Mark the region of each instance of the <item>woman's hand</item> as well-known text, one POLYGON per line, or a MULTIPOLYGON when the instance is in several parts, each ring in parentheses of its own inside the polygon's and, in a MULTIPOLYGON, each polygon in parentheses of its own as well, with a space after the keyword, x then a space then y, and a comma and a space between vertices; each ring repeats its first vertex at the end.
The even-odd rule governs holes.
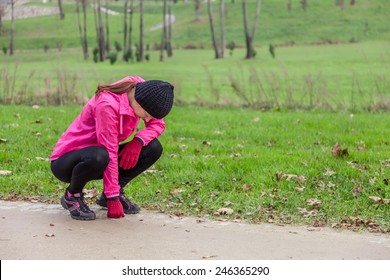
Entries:
POLYGON ((107 206, 108 210, 107 215, 108 218, 120 218, 125 216, 124 214, 123 207, 120 201, 119 202, 119 197, 115 197, 117 198, 112 198, 108 199, 107 204, 107 206))
POLYGON ((142 143, 137 138, 133 138, 133 140, 132 140, 126 144, 119 154, 119 158, 120 156, 121 158, 119 165, 119 166, 126 170, 134 167, 138 161, 139 157, 142 147, 142 143))

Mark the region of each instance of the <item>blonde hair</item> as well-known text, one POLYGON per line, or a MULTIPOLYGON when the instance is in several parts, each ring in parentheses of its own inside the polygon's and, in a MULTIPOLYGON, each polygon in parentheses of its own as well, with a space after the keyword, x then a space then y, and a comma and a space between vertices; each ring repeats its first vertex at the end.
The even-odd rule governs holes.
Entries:
POLYGON ((95 95, 99 95, 102 91, 109 91, 115 94, 119 94, 128 93, 134 88, 135 88, 136 84, 134 81, 124 81, 120 82, 112 84, 99 84, 95 92, 95 95))

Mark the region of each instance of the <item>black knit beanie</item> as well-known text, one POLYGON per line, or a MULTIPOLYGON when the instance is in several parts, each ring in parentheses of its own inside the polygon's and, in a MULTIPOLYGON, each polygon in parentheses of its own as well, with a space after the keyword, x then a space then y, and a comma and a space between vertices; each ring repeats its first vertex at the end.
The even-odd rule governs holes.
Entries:
POLYGON ((149 113, 153 118, 161 119, 165 117, 170 111, 173 105, 174 95, 174 86, 167 82, 162 81, 158 80, 147 80, 149 81, 141 82, 136 84, 135 93, 135 99, 145 111, 149 113))

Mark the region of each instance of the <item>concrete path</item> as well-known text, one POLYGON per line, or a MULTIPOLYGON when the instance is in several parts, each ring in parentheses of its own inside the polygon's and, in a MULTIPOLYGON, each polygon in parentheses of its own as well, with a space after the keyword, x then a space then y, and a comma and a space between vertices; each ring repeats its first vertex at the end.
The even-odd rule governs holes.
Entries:
POLYGON ((382 234, 358 233, 347 231, 338 232, 330 228, 318 228, 270 225, 266 224, 252 225, 243 223, 219 222, 193 217, 179 217, 143 210, 140 214, 130 215, 118 220, 106 218, 106 211, 99 208, 93 208, 97 213, 97 219, 93 221, 79 221, 71 219, 67 210, 62 209, 60 205, 51 205, 36 203, 0 201, 0 259, 5 260, 15 259, 40 260, 50 259, 131 260, 200 260, 205 259, 228 260, 247 260, 251 259, 276 260, 302 259, 313 260, 334 260, 379 259, 390 260, 390 236, 382 234))

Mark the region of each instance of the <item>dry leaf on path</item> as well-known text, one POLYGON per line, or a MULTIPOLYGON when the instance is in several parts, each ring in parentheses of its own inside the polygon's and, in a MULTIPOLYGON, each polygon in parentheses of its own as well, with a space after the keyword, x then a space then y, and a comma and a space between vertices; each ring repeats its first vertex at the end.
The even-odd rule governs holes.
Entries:
POLYGON ((217 257, 217 255, 210 255, 206 256, 203 256, 202 259, 208 259, 217 257))

